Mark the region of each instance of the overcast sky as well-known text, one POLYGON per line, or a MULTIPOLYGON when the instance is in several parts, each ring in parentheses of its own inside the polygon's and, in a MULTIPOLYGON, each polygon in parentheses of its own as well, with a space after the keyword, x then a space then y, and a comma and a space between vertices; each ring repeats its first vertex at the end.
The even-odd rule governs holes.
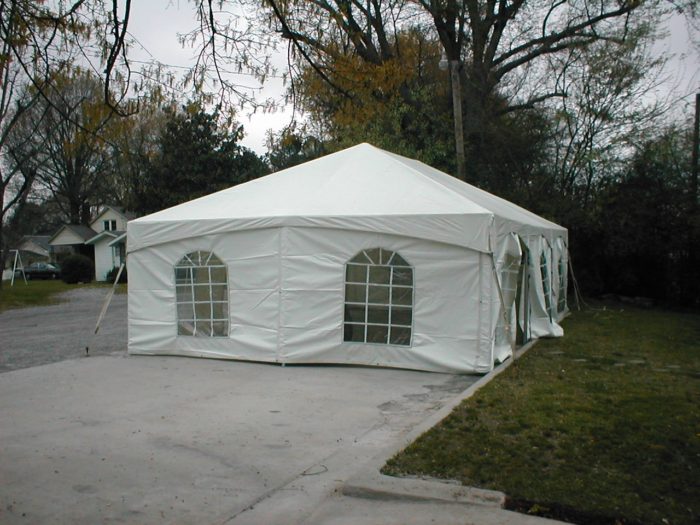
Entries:
MULTIPOLYGON (((185 48, 178 42, 177 35, 189 32, 197 25, 192 3, 185 0, 149 0, 140 2, 133 2, 129 25, 130 32, 144 47, 145 51, 134 47, 130 52, 130 57, 139 60, 145 60, 149 56, 162 63, 170 65, 183 71, 194 63, 195 53, 192 49, 185 48)), ((655 46, 658 50, 672 53, 676 56, 669 64, 666 73, 669 79, 662 89, 667 91, 672 88, 680 95, 689 95, 685 98, 691 101, 691 94, 700 89, 700 56, 698 47, 691 45, 690 38, 685 22, 681 17, 675 17, 671 24, 668 38, 655 46)), ((270 113, 259 113, 249 116, 247 111, 239 112, 238 119, 247 133, 242 143, 259 154, 266 153, 265 140, 266 132, 271 129, 277 131, 288 125, 292 117, 291 109, 270 113)), ((267 81, 259 96, 263 99, 269 97, 281 98, 284 90, 281 79, 274 78, 267 81)), ((273 60, 282 70, 285 64, 286 47, 282 46, 282 51, 273 60)), ((240 80, 253 87, 258 85, 254 79, 243 76, 240 80)))

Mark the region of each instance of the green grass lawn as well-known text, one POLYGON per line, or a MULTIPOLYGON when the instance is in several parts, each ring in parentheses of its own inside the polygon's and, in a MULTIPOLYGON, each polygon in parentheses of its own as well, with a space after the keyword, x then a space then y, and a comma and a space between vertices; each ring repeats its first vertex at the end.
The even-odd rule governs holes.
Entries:
MULTIPOLYGON (((11 309, 34 306, 41 306, 60 303, 61 301, 58 295, 62 292, 69 291, 81 287, 108 287, 112 284, 101 283, 81 284, 67 284, 60 280, 30 280, 26 285, 21 278, 15 281, 14 286, 10 286, 10 281, 4 281, 0 290, 0 312, 11 309)), ((118 285, 116 293, 126 293, 126 284, 118 285)))
POLYGON ((392 475, 423 475, 457 480, 467 485, 499 490, 508 494, 509 508, 581 523, 687 524, 700 522, 700 315, 600 305, 583 312, 576 312, 564 322, 565 338, 539 341, 524 357, 471 398, 466 400, 448 417, 387 463, 382 472, 392 475))

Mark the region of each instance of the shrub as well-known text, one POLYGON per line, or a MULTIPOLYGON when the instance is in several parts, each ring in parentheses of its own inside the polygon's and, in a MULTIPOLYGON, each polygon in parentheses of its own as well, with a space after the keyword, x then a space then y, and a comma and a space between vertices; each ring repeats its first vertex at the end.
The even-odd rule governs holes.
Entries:
MULTIPOLYGON (((108 273, 106 277, 106 281, 110 283, 114 283, 114 281, 119 270, 119 267, 113 267, 108 273)), ((119 279, 119 283, 127 283, 127 268, 125 267, 119 279)))
POLYGON ((74 284, 80 282, 91 282, 93 277, 94 272, 93 263, 90 258, 79 254, 74 254, 67 257, 63 260, 61 274, 62 280, 69 284, 74 284))

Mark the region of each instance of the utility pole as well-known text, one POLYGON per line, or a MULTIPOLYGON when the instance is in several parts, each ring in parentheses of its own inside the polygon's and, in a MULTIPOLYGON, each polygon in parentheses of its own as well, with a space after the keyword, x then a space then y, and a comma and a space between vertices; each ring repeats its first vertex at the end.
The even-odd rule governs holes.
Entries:
POLYGON ((696 295, 700 287, 700 279, 697 275, 698 255, 698 243, 700 235, 698 222, 700 219, 698 211, 698 176, 700 121, 700 93, 696 93, 695 102, 695 116, 692 143, 690 196, 689 211, 691 219, 691 227, 688 232, 689 238, 689 243, 687 259, 688 268, 684 272, 689 285, 689 292, 693 297, 685 298, 690 304, 697 299, 696 295))
POLYGON ((700 93, 697 93, 695 100, 695 111, 694 130, 692 144, 693 149, 692 154, 691 179, 691 212, 697 212, 698 202, 698 157, 699 153, 698 151, 700 146, 699 142, 700 128, 700 93))
POLYGON ((460 61, 456 59, 448 60, 444 50, 442 56, 439 62, 439 68, 444 71, 449 67, 453 108, 453 121, 454 127, 455 149, 457 164, 457 177, 461 180, 466 182, 466 166, 464 147, 463 121, 462 106, 462 93, 460 73, 460 61))
POLYGON ((452 89, 454 124, 455 145, 457 164, 457 175, 459 179, 466 182, 466 174, 464 145, 462 103, 462 92, 459 68, 460 64, 458 60, 450 60, 451 83, 452 89))

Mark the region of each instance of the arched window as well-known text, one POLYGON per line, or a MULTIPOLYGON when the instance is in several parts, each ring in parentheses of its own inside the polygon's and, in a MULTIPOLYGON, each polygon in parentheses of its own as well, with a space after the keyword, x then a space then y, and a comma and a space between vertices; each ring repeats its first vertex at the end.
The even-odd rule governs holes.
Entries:
POLYGON ((212 252, 201 251, 186 254, 175 266, 175 278, 178 324, 178 335, 205 337, 223 337, 228 335, 229 329, 227 273, 226 265, 212 252))
POLYGON ((413 268, 397 253, 379 247, 361 251, 346 264, 344 332, 344 341, 351 342, 372 343, 410 346, 412 330, 413 284, 413 268))

